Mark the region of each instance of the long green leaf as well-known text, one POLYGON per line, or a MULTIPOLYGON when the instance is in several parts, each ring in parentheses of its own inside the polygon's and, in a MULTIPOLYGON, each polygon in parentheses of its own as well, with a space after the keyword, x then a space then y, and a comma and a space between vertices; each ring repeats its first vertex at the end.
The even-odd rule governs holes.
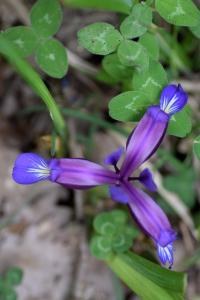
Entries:
MULTIPOLYGON (((70 117, 82 120, 90 123, 98 127, 118 132, 125 137, 129 136, 127 135, 129 134, 127 130, 115 124, 113 124, 105 120, 101 119, 98 115, 94 115, 85 111, 78 110, 70 108, 62 108, 61 110, 64 116, 70 117)), ((19 115, 25 115, 27 114, 40 112, 45 110, 45 107, 42 105, 36 105, 26 108, 19 112, 19 115)))
POLYGON ((81 8, 91 8, 100 9, 118 12, 124 13, 128 14, 132 5, 132 0, 62 0, 63 4, 69 6, 81 8))
POLYGON ((56 130, 63 139, 66 138, 66 129, 64 120, 57 104, 39 75, 30 65, 28 62, 21 58, 16 48, 8 40, 3 37, 3 34, 0 34, 0 54, 2 54, 16 70, 22 77, 32 88, 36 93, 40 96, 47 107, 56 130))
POLYGON ((144 300, 161 300, 184 300, 184 295, 185 283, 186 279, 184 274, 179 272, 173 272, 163 268, 131 252, 127 254, 121 254, 116 256, 112 259, 107 262, 111 269, 137 294, 144 300))

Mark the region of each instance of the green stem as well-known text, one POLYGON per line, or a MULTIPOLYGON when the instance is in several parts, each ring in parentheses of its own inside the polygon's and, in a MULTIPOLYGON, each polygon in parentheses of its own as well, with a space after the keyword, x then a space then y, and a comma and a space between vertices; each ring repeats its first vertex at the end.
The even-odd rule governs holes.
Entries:
POLYGON ((17 51, 12 44, 12 43, 5 39, 1 33, 0 36, 0 52, 9 62, 16 70, 22 77, 32 88, 41 98, 47 107, 54 125, 57 132, 61 137, 64 143, 66 136, 67 131, 66 128, 65 123, 60 110, 54 99, 46 86, 37 72, 22 58, 20 56, 17 51))
POLYGON ((128 134, 126 130, 99 118, 99 117, 88 113, 77 110, 67 108, 63 108, 65 109, 62 109, 64 115, 71 117, 77 118, 94 124, 102 128, 109 129, 120 133, 124 136, 127 137, 128 134))
MULTIPOLYGON (((127 137, 129 133, 124 129, 114 124, 110 123, 107 121, 103 120, 96 115, 92 114, 90 114, 87 112, 82 111, 69 108, 62 108, 61 112, 62 110, 63 115, 70 117, 76 118, 87 122, 92 123, 92 124, 105 129, 109 129, 117 132, 121 134, 126 137, 127 137)), ((45 107, 41 105, 35 105, 35 106, 27 108, 23 110, 18 114, 22 115, 27 114, 35 112, 40 112, 45 110, 45 107)))
POLYGON ((174 65, 182 71, 186 73, 190 72, 188 67, 177 53, 177 52, 172 49, 172 45, 166 41, 167 40, 163 37, 161 32, 160 31, 160 27, 154 24, 152 24, 150 30, 156 36, 157 36, 160 46, 160 47, 165 54, 166 55, 170 58, 168 59, 172 59, 173 56, 173 61, 174 65))

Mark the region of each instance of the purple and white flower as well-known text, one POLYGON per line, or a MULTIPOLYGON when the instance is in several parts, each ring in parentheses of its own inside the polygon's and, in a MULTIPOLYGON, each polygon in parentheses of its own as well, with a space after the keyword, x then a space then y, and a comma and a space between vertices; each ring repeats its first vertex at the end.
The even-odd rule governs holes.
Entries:
POLYGON ((128 205, 136 221, 144 231, 148 235, 153 239, 157 248, 157 253, 163 265, 169 263, 170 267, 173 263, 173 243, 176 238, 176 234, 163 210, 159 207, 151 197, 141 190, 135 187, 131 182, 137 180, 143 184, 149 191, 155 191, 156 187, 152 175, 148 169, 144 169, 138 177, 131 177, 132 173, 148 159, 152 156, 159 146, 163 139, 171 116, 181 110, 187 102, 188 96, 180 85, 168 85, 162 92, 159 106, 150 106, 128 139, 126 150, 120 148, 108 155, 104 162, 107 165, 114 165, 114 171, 110 170, 100 165, 81 158, 70 159, 66 158, 46 160, 35 154, 31 153, 24 153, 19 155, 15 162, 13 170, 13 179, 20 184, 30 184, 44 180, 48 180, 65 186, 69 188, 80 189, 85 189, 105 184, 109 186, 110 197, 115 201, 128 205), (120 169, 117 164, 122 155, 125 156, 120 169))

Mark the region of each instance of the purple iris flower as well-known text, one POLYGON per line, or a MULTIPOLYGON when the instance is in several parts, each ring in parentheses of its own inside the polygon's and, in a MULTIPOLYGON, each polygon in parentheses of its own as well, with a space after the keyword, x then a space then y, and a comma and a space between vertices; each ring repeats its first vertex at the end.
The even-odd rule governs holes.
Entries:
POLYGON ((188 97, 180 85, 168 85, 162 92, 159 106, 150 106, 128 139, 126 150, 120 148, 106 157, 104 164, 114 166, 114 171, 110 170, 100 165, 81 158, 71 159, 67 159, 63 158, 46 160, 35 154, 31 153, 20 154, 16 160, 13 170, 13 179, 20 184, 31 184, 39 181, 46 180, 58 183, 70 188, 81 189, 85 189, 106 184, 109 186, 110 197, 115 201, 128 205, 136 221, 146 234, 152 238, 157 248, 157 253, 161 261, 164 265, 168 262, 170 266, 173 264, 173 243, 176 238, 176 233, 172 228, 166 215, 153 199, 142 190, 135 187, 131 182, 137 180, 145 186, 149 191, 155 191, 156 187, 152 175, 148 169, 144 169, 138 177, 131 177, 132 173, 150 157, 152 156, 159 146, 164 136, 171 116, 181 110, 187 102, 188 97), (124 154, 124 158, 120 169, 118 166, 118 162, 124 154))

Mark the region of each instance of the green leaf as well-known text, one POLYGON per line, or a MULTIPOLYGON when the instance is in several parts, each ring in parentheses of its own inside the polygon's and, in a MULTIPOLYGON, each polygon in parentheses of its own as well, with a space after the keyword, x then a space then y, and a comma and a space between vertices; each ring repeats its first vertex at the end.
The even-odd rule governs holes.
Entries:
POLYGON ((41 98, 47 107, 53 122, 56 130, 61 137, 64 144, 66 139, 66 129, 64 120, 60 111, 54 99, 44 83, 38 74, 25 60, 20 57, 17 50, 13 45, 13 44, 6 39, 0 33, 0 52, 9 62, 32 88, 41 98))
POLYGON ((167 132, 169 135, 173 135, 179 137, 184 137, 191 132, 192 128, 192 122, 190 114, 189 114, 186 106, 185 108, 171 117, 167 132))
POLYGON ((184 203, 190 208, 194 207, 195 201, 195 179, 196 177, 194 172, 191 168, 183 173, 179 174, 175 176, 168 176, 164 177, 163 182, 165 188, 177 194, 184 203))
POLYGON ((130 13, 130 10, 132 6, 132 0, 111 0, 107 1, 97 0, 63 0, 63 4, 67 5, 65 6, 70 6, 80 8, 88 8, 101 9, 128 14, 130 13))
POLYGON ((141 117, 144 113, 150 103, 148 98, 145 94, 140 91, 130 91, 119 94, 110 100, 109 104, 109 113, 112 118, 121 121, 127 122, 131 121, 134 122, 139 121, 141 117))
POLYGON ((66 50, 62 44, 58 41, 55 39, 49 39, 49 40, 39 46, 36 52, 36 60, 41 69, 45 72, 52 77, 58 78, 62 78, 67 72, 68 66, 68 62, 66 50))
POLYGON ((152 20, 152 11, 150 7, 149 7, 145 4, 138 4, 134 5, 130 16, 126 17, 122 23, 121 22, 120 30, 123 36, 128 39, 132 39, 138 37, 142 35, 146 32, 149 25, 151 24, 152 20))
POLYGON ((11 267, 6 273, 5 278, 6 282, 10 284, 11 285, 18 285, 22 282, 23 276, 23 272, 20 268, 16 267, 11 267))
POLYGON ((194 27, 190 27, 191 32, 195 35, 193 36, 195 36, 200 39, 200 18, 199 16, 199 20, 196 26, 194 27))
POLYGON ((193 146, 193 150, 197 158, 200 160, 200 135, 198 136, 194 139, 193 146))
POLYGON ((132 77, 133 73, 133 68, 131 67, 124 66, 120 61, 117 54, 116 53, 105 56, 104 59, 103 57, 102 64, 104 69, 112 78, 118 82, 122 81, 125 79, 132 77))
POLYGON ((156 0, 155 2, 156 8, 159 13, 168 23, 180 26, 196 26, 198 23, 200 17, 200 13, 196 6, 195 5, 191 0, 164 0, 166 1, 160 0, 156 0))
POLYGON ((147 51, 150 58, 155 60, 159 60, 159 45, 158 40, 154 34, 149 33, 145 33, 144 35, 140 37, 139 42, 147 51))
POLYGON ((126 66, 133 66, 139 70, 140 71, 148 69, 149 63, 149 58, 148 54, 146 50, 143 46, 136 42, 127 40, 123 40, 125 41, 122 41, 118 48, 117 54, 121 63, 126 66))
POLYGON ((94 54, 105 55, 114 52, 121 41, 122 37, 118 30, 117 30, 110 24, 102 22, 97 22, 99 23, 94 23, 83 28, 78 32, 78 39, 81 46, 85 48, 90 52, 94 54))
POLYGON ((93 224, 95 231, 103 235, 113 235, 116 231, 116 227, 110 214, 110 213, 105 212, 98 215, 94 220, 93 224))
POLYGON ((112 243, 112 247, 115 252, 120 253, 124 252, 128 250, 129 250, 133 243, 132 238, 129 236, 124 234, 124 232, 123 232, 119 234, 117 234, 117 235, 114 239, 112 243))
POLYGON ((112 253, 112 240, 108 237, 94 236, 91 241, 89 247, 90 245, 90 250, 92 255, 99 259, 108 259, 111 257, 112 253))
POLYGON ((4 37, 14 44, 16 48, 17 48, 19 53, 22 57, 26 57, 32 54, 36 47, 37 41, 37 40, 36 36, 34 32, 30 27, 22 26, 15 26, 17 27, 12 27, 8 29, 3 33, 4 37))
POLYGON ((149 68, 147 71, 139 73, 139 72, 135 73, 133 76, 133 89, 136 90, 140 90, 147 95, 150 102, 151 103, 157 103, 161 92, 164 86, 166 86, 168 82, 166 73, 164 69, 161 64, 155 61, 151 60, 150 59, 149 68))
POLYGON ((49 37, 55 34, 58 30, 61 24, 62 20, 62 10, 60 5, 58 1, 56 0, 38 0, 33 6, 31 10, 30 17, 32 26, 38 36, 45 38, 49 37))
POLYGON ((134 228, 136 227, 130 226, 126 226, 124 230, 125 235, 130 237, 132 240, 138 237, 139 233, 138 229, 134 228))
POLYGON ((160 28, 156 33, 156 35, 158 39, 160 47, 163 53, 167 56, 166 61, 167 63, 171 60, 174 66, 175 66, 182 71, 188 73, 191 67, 191 62, 188 56, 185 52, 183 48, 171 34, 163 29, 160 28))
POLYGON ((128 217, 126 212, 118 209, 114 209, 116 210, 112 210, 110 213, 111 218, 114 222, 115 224, 124 225, 127 221, 128 217))
POLYGON ((129 287, 133 291, 144 300, 161 300, 183 300, 184 298, 185 283, 186 277, 183 273, 173 272, 161 267, 156 264, 149 261, 133 253, 129 253, 127 254, 119 254, 113 257, 107 262, 110 267, 129 287))
POLYGON ((17 300, 17 295, 15 291, 12 289, 10 288, 6 290, 4 295, 3 300, 17 300))

